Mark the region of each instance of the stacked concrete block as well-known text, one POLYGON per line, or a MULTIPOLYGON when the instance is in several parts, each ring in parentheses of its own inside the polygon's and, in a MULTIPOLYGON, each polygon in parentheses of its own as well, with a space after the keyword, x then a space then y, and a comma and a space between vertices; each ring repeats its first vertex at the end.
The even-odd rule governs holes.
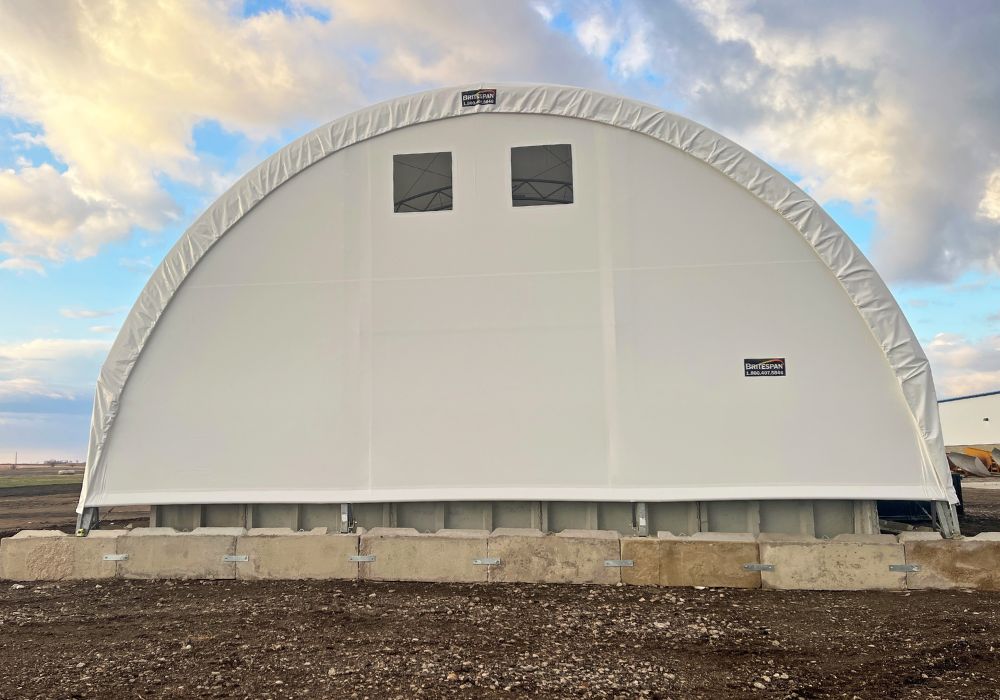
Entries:
POLYGON ((118 553, 128 556, 119 563, 119 575, 123 578, 148 579, 236 579, 235 555, 237 538, 247 532, 242 528, 197 528, 190 533, 181 533, 171 528, 138 528, 118 539, 118 553))
POLYGON ((621 569, 622 582, 636 585, 729 587, 734 588, 760 588, 762 575, 754 568, 759 562, 757 542, 750 533, 698 533, 689 537, 678 537, 668 533, 660 533, 657 539, 643 538, 622 538, 622 558, 633 561, 633 567, 621 569))
POLYGON ((412 529, 377 528, 359 535, 331 534, 325 526, 304 533, 286 529, 199 528, 188 534, 157 527, 123 531, 95 531, 82 538, 55 531, 24 531, 0 542, 0 577, 20 581, 121 578, 172 579, 361 579, 401 581, 563 583, 728 587, 815 590, 938 589, 957 588, 1000 591, 1000 533, 985 533, 972 538, 944 540, 937 533, 910 532, 899 535, 841 535, 829 540, 799 536, 702 533, 680 538, 664 532, 657 537, 621 537, 613 531, 567 531, 551 536, 534 529, 446 530, 426 535, 412 529))
POLYGON ((983 533, 970 538, 944 540, 936 532, 905 532, 898 537, 905 551, 906 563, 917 569, 907 573, 907 587, 913 589, 944 589, 959 588, 986 591, 1000 591, 1000 533, 983 533))
POLYGON ((117 571, 117 562, 113 559, 105 559, 105 555, 116 555, 116 541, 127 531, 121 530, 91 532, 87 537, 77 537, 57 531, 45 530, 38 531, 24 530, 0 542, 0 577, 17 581, 64 580, 113 578, 117 571))
POLYGON ((774 569, 761 571, 761 579, 763 588, 798 590, 897 590, 905 588, 906 574, 902 567, 905 563, 903 547, 893 535, 839 535, 829 540, 791 536, 761 534, 758 539, 761 564, 774 569))
POLYGON ((489 539, 489 556, 500 560, 499 565, 490 568, 489 581, 507 582, 615 584, 621 581, 621 569, 616 566, 607 566, 606 562, 622 559, 618 532, 569 530, 549 536, 536 529, 502 528, 493 531, 489 539))
POLYGON ((433 534, 420 533, 413 528, 375 528, 360 535, 359 557, 374 557, 374 561, 360 561, 360 578, 371 580, 404 581, 487 582, 490 567, 482 562, 487 556, 487 541, 490 533, 485 530, 441 530, 433 534))
POLYGON ((661 570, 660 541, 653 537, 623 537, 620 541, 621 560, 632 560, 632 567, 622 567, 620 575, 622 583, 632 585, 659 586, 667 584, 662 583, 661 570))
POLYGON ((359 535, 350 534, 330 534, 327 527, 320 527, 307 531, 294 531, 289 528, 252 528, 236 539, 236 578, 249 580, 266 579, 355 579, 358 574, 358 564, 350 558, 358 554, 359 535))

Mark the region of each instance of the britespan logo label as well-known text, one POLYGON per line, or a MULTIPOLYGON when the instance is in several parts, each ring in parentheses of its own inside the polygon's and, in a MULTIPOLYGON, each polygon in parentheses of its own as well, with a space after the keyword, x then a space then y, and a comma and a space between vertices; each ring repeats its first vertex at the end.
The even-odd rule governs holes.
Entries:
POLYGON ((786 365, 785 358, 753 358, 744 360, 745 377, 772 376, 786 376, 786 365))
POLYGON ((462 106, 465 107, 480 105, 491 105, 496 104, 496 99, 497 89, 479 89, 477 90, 465 91, 461 92, 462 106))

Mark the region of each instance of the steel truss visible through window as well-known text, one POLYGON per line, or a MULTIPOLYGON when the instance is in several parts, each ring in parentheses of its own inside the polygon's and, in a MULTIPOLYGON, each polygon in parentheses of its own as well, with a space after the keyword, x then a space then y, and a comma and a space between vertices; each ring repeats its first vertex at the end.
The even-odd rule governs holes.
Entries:
POLYGON ((419 212, 452 210, 452 186, 446 186, 415 194, 395 202, 394 212, 419 212), (420 200, 427 197, 425 201, 420 200))
POLYGON ((573 183, 569 181, 542 179, 512 178, 513 187, 512 192, 515 201, 527 201, 551 204, 561 204, 573 201, 573 183), (549 187, 539 188, 541 184, 549 187))

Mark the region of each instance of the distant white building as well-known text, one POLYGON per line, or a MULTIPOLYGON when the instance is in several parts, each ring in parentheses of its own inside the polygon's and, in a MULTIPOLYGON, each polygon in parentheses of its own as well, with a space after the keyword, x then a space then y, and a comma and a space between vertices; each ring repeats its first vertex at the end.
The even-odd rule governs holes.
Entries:
POLYGON ((939 402, 939 409, 945 442, 947 446, 1000 446, 1000 391, 985 393, 948 399, 939 402))
POLYGON ((927 359, 893 298, 871 265, 824 210, 782 175, 741 147, 696 123, 646 104, 571 87, 498 85, 437 90, 376 105, 323 126, 278 152, 231 187, 182 237, 153 275, 123 326, 99 378, 81 510, 123 504, 152 503, 160 523, 385 524, 421 527, 604 527, 621 530, 865 532, 875 528, 874 499, 932 500, 948 522, 953 495, 927 359))

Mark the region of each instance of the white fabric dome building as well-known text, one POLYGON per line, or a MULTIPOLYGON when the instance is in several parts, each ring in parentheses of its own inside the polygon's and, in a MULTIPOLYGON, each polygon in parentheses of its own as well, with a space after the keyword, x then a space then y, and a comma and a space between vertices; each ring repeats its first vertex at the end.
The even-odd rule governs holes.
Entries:
POLYGON ((599 527, 633 532, 719 530, 808 532, 822 535, 877 530, 874 499, 933 501, 943 530, 955 528, 951 485, 928 362, 891 294, 861 252, 814 201, 763 161, 709 129, 652 106, 568 86, 489 85, 440 89, 379 104, 325 125, 282 149, 234 185, 186 232, 153 274, 120 332, 100 375, 80 510, 85 529, 99 507, 151 503, 157 525, 209 524, 459 527, 599 527))

